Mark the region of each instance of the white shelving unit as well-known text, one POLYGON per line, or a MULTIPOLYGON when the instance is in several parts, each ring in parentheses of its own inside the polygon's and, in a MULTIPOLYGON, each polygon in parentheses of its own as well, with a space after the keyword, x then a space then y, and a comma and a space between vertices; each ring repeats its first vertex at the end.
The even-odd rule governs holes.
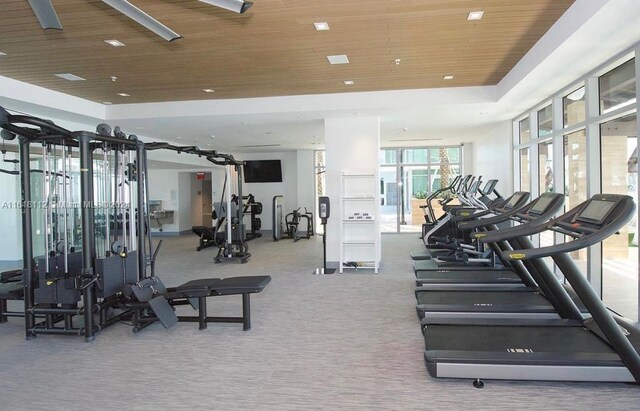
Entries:
POLYGON ((376 172, 356 172, 342 171, 341 182, 340 266, 338 272, 343 273, 345 269, 371 269, 378 273, 381 255, 379 220, 378 185, 378 180, 376 172))

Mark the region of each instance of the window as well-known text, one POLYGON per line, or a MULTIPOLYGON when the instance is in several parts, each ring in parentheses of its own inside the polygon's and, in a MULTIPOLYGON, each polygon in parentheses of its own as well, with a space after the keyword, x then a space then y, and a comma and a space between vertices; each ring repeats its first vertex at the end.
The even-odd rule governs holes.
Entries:
POLYGON ((529 142, 530 138, 530 121, 529 117, 527 117, 519 122, 519 143, 521 144, 525 144, 529 142))
POLYGON ((525 148, 520 150, 520 190, 529 192, 531 187, 530 182, 530 168, 529 149, 525 148))
MULTIPOLYGON (((427 196, 439 189, 448 186, 460 172, 461 147, 424 147, 422 148, 403 148, 381 149, 379 154, 380 166, 380 202, 381 206, 380 227, 383 232, 421 232, 421 225, 425 222, 423 210, 419 206, 425 204, 427 196)), ((443 211, 436 210, 437 216, 443 211)))
POLYGON ((635 59, 632 59, 610 71, 599 78, 599 87, 600 109, 601 115, 623 107, 636 103, 635 65, 635 59))
POLYGON ((552 105, 549 105, 544 108, 538 111, 538 138, 543 137, 549 135, 553 132, 552 115, 552 105))
POLYGON ((585 105, 585 88, 584 86, 563 97, 564 126, 565 128, 585 121, 586 116, 585 105))
POLYGON ((547 192, 554 192, 553 179, 553 143, 550 141, 549 141, 538 144, 538 154, 539 176, 538 180, 539 184, 539 193, 541 194, 547 192))
POLYGON ((584 129, 564 136, 564 148, 563 146, 564 162, 565 185, 564 192, 566 197, 565 204, 565 209, 569 210, 587 199, 587 184, 586 173, 587 169, 586 146, 586 134, 584 129))
MULTIPOLYGON (((619 230, 619 234, 610 237, 603 242, 602 255, 603 289, 603 301, 613 310, 634 321, 638 321, 638 230, 637 219, 635 218, 624 227, 619 230)), ((601 149, 601 193, 630 195, 637 201, 638 166, 637 149, 637 122, 636 113, 604 123, 600 127, 601 135, 600 139, 601 149)))

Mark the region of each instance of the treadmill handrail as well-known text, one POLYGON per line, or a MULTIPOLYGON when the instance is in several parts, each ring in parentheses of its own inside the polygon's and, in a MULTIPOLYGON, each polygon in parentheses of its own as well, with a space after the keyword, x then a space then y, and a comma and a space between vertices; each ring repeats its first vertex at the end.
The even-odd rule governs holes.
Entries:
MULTIPOLYGON (((501 207, 496 207, 488 211, 496 216, 480 220, 467 221, 463 221, 458 224, 458 228, 468 230, 472 230, 474 229, 504 222, 514 215, 522 211, 526 207, 534 202, 529 203, 525 202, 530 198, 528 194, 520 199, 512 209, 502 212, 505 208, 501 207), (496 214, 495 211, 501 212, 500 214, 496 214)), ((507 204, 512 195, 509 199, 505 200, 501 205, 502 206, 507 204)), ((472 216, 474 217, 480 216, 480 214, 472 216)))
MULTIPOLYGON (((502 257, 510 261, 522 260, 545 257, 557 254, 572 252, 598 243, 617 232, 619 229, 633 217, 636 207, 633 199, 629 196, 623 196, 625 197, 617 207, 622 207, 616 212, 617 216, 607 223, 605 227, 569 242, 535 249, 519 250, 508 250, 501 253, 502 257)), ((542 230, 536 232, 540 232, 552 229, 556 221, 561 220, 566 220, 565 216, 569 214, 574 215, 570 212, 553 220, 548 224, 542 226, 542 230)), ((581 210, 583 203, 573 209, 581 210)))
MULTIPOLYGON (((506 240, 510 240, 516 238, 521 237, 520 231, 524 229, 533 229, 537 227, 545 227, 550 219, 554 217, 562 208, 564 204, 565 195, 557 193, 546 193, 527 204, 527 205, 512 212, 504 214, 510 218, 514 216, 525 218, 529 215, 529 210, 534 207, 537 202, 543 197, 552 198, 552 202, 544 213, 520 225, 489 232, 479 233, 473 233, 472 236, 484 243, 506 240)), ((502 222, 497 220, 496 224, 502 222)))

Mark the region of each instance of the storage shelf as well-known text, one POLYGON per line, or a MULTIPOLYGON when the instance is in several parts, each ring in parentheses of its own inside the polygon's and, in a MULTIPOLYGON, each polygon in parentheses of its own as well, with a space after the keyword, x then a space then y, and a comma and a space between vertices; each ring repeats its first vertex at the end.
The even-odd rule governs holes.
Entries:
POLYGON ((376 274, 378 272, 381 250, 380 252, 379 212, 380 203, 377 172, 357 171, 351 172, 343 170, 341 182, 341 208, 340 213, 341 217, 340 232, 340 273, 345 268, 360 269, 373 269, 376 274), (356 263, 364 265, 357 267, 352 267, 346 263, 356 263), (366 214, 370 219, 363 218, 366 214), (358 216, 361 218, 348 218, 358 216))

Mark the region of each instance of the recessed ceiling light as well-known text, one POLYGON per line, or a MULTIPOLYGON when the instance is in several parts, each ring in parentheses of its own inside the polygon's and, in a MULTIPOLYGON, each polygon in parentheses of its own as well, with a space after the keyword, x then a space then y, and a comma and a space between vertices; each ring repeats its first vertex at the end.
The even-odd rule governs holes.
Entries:
POLYGON ((113 39, 109 40, 104 40, 106 43, 114 47, 124 47, 125 45, 125 44, 117 40, 113 39))
POLYGON ((175 137, 178 139, 182 139, 182 137, 180 136, 175 137))
POLYGON ((242 122, 241 124, 246 126, 247 125, 251 124, 247 122, 242 122))
POLYGON ((408 128, 404 127, 402 129, 403 132, 407 132, 408 130, 408 128))
POLYGON ((345 80, 344 83, 346 85, 353 85, 354 83, 354 81, 352 80, 345 80))
POLYGON ((452 80, 454 79, 454 75, 446 75, 442 78, 445 80, 452 80))
POLYGON ((106 105, 110 105, 113 103, 109 101, 104 101, 103 104, 106 105))
POLYGON ((394 60, 394 61, 396 65, 400 65, 401 61, 402 60, 398 58, 394 60))
POLYGON ((470 12, 467 18, 467 20, 479 20, 483 17, 484 11, 473 11, 471 12, 470 12))
POLYGON ((56 74, 54 75, 58 77, 69 81, 85 81, 86 79, 70 73, 62 73, 60 74, 56 74))
POLYGON ((209 147, 210 147, 213 145, 209 143, 205 144, 209 147))
POLYGON ((118 96, 126 97, 130 97, 130 95, 126 93, 117 93, 118 96))
POLYGON ((216 91, 212 89, 203 89, 201 90, 207 93, 213 93, 216 91))
POLYGON ((110 78, 112 82, 113 82, 117 81, 118 77, 116 76, 111 76, 110 78))
POLYGON ((211 134, 210 137, 211 139, 215 139, 217 137, 213 134, 211 134))
POLYGON ((327 56, 327 58, 330 64, 334 65, 335 64, 348 64, 349 62, 347 55, 329 55, 331 56, 327 56))
POLYGON ((364 113, 360 112, 357 112, 356 115, 361 115, 364 113))
POLYGON ((327 22, 315 22, 314 25, 317 31, 328 31, 330 28, 327 22))
POLYGON ((0 56, 6 56, 7 54, 3 52, 0 51, 0 56))

